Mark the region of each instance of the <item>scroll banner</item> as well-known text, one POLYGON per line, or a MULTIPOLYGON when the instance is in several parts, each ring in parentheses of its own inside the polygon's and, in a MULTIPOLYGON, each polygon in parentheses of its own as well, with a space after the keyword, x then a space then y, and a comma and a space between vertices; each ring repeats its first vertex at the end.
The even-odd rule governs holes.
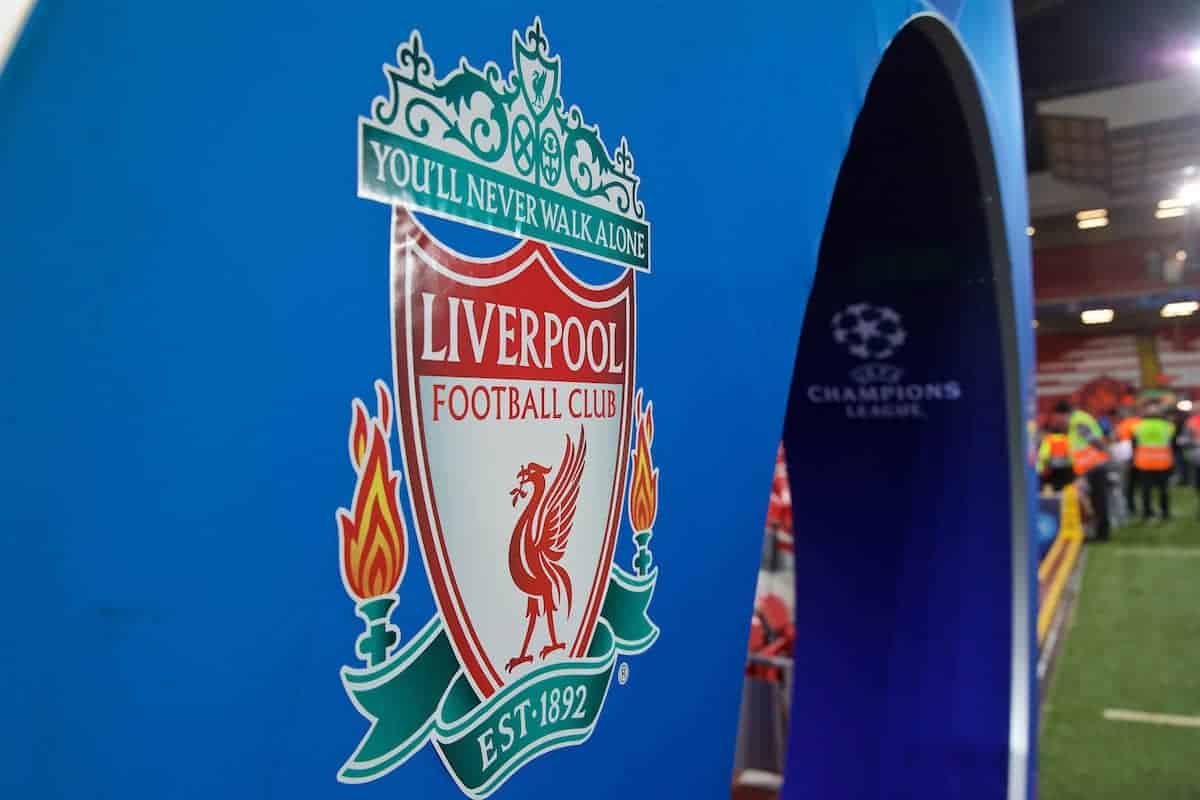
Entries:
POLYGON ((367 155, 360 166, 360 191, 364 196, 389 204, 403 205, 517 236, 529 237, 579 253, 642 271, 649 271, 649 225, 595 205, 480 165, 362 121, 360 125, 360 150, 367 155), (419 171, 409 163, 425 165, 419 171))
POLYGON ((484 701, 474 692, 453 651, 439 617, 432 618, 407 646, 377 667, 368 669, 342 668, 343 685, 358 709, 374 722, 353 755, 342 768, 338 778, 344 782, 369 782, 400 766, 431 739, 440 758, 464 792, 475 798, 486 797, 527 761, 548 750, 577 744, 589 738, 603 704, 617 656, 640 654, 652 645, 660 631, 646 615, 658 572, 638 578, 613 565, 603 608, 586 657, 549 664, 537 668, 484 701))

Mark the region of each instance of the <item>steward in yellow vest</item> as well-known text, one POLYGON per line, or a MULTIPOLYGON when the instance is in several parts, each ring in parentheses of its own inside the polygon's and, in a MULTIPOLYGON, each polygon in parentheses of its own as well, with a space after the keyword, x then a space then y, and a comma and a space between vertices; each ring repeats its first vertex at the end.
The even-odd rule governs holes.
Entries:
POLYGON ((1042 439, 1038 454, 1038 472, 1043 486, 1049 485, 1055 492, 1060 491, 1074 480, 1074 474, 1067 435, 1060 432, 1049 432, 1042 439))
POLYGON ((1176 427, 1165 418, 1165 413, 1161 407, 1154 407, 1137 426, 1134 431, 1134 465, 1139 470, 1142 500, 1143 519, 1148 521, 1151 517, 1151 491, 1158 495, 1162 522, 1169 520, 1169 503, 1168 482, 1174 465, 1172 447, 1176 427))
POLYGON ((1069 417, 1068 430, 1069 447, 1076 475, 1084 475, 1096 467, 1107 462, 1109 457, 1105 444, 1103 431, 1094 417, 1086 411, 1074 410, 1069 417))
POLYGON ((1175 426, 1161 415, 1161 410, 1154 415, 1143 419, 1136 427, 1134 431, 1135 448, 1134 453, 1134 464, 1140 471, 1169 471, 1174 467, 1172 445, 1175 433, 1175 426))
POLYGON ((1109 503, 1109 471, 1107 467, 1109 456, 1103 432, 1095 418, 1085 411, 1072 409, 1069 403, 1063 402, 1054 407, 1058 424, 1066 426, 1070 453, 1075 474, 1086 479, 1087 492, 1094 515, 1093 536, 1100 541, 1107 541, 1110 536, 1109 503))

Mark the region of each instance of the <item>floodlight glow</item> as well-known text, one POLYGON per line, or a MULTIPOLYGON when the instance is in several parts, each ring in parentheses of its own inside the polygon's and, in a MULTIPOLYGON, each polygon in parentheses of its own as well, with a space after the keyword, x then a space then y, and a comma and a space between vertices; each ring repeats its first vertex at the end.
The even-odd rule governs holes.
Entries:
POLYGON ((1167 318, 1190 316, 1200 309, 1200 302, 1194 301, 1181 301, 1169 303, 1163 306, 1160 313, 1162 317, 1167 318))
POLYGON ((1081 221, 1093 219, 1106 218, 1108 213, 1107 208, 1100 208, 1096 209, 1088 209, 1077 212, 1075 216, 1077 221, 1081 221))
POLYGON ((1184 399, 1186 400, 1180 400, 1177 404, 1177 409, 1183 412, 1188 412, 1192 411, 1193 407, 1193 401, 1184 399))
POLYGON ((1168 219, 1181 217, 1186 215, 1189 210, 1185 207, 1172 207, 1168 208, 1160 208, 1155 211, 1155 219, 1168 219))
POLYGON ((1110 323, 1114 318, 1115 314, 1114 310, 1110 308, 1103 308, 1099 309, 1092 309, 1086 310, 1081 313, 1081 321, 1085 324, 1089 325, 1110 323))
POLYGON ((1106 226, 1110 223, 1107 217, 1100 217, 1096 218, 1079 219, 1076 226, 1080 229, 1086 229, 1101 228, 1106 226))
POLYGON ((1031 225, 1026 227, 1026 232, 1027 236, 1032 237, 1036 234, 1036 228, 1031 225))

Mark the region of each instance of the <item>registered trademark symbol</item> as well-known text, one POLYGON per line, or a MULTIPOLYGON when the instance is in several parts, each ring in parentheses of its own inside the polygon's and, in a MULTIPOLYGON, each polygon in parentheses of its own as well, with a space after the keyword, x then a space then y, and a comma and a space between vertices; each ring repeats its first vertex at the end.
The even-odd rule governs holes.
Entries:
POLYGON ((628 662, 623 662, 619 665, 617 678, 619 685, 624 685, 628 682, 630 670, 628 662))

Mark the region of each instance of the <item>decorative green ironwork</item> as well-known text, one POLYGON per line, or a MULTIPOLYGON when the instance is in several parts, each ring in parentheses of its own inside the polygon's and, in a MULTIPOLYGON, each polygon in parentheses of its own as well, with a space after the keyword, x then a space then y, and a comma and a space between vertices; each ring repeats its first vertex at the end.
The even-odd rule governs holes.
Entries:
POLYGON ((578 105, 566 106, 561 95, 561 56, 550 55, 549 42, 537 17, 523 35, 513 32, 513 66, 506 80, 497 64, 489 61, 479 70, 462 57, 457 68, 440 78, 417 30, 397 50, 396 64, 383 67, 389 83, 389 95, 375 98, 371 118, 360 121, 360 195, 387 203, 406 205, 472 224, 535 239, 641 270, 649 270, 649 228, 630 149, 623 136, 611 154, 601 137, 598 126, 587 124, 578 105), (494 185, 525 191, 535 212, 515 213, 486 206, 484 198, 494 185), (420 190, 421 174, 427 188, 433 171, 437 172, 435 189, 420 190))

